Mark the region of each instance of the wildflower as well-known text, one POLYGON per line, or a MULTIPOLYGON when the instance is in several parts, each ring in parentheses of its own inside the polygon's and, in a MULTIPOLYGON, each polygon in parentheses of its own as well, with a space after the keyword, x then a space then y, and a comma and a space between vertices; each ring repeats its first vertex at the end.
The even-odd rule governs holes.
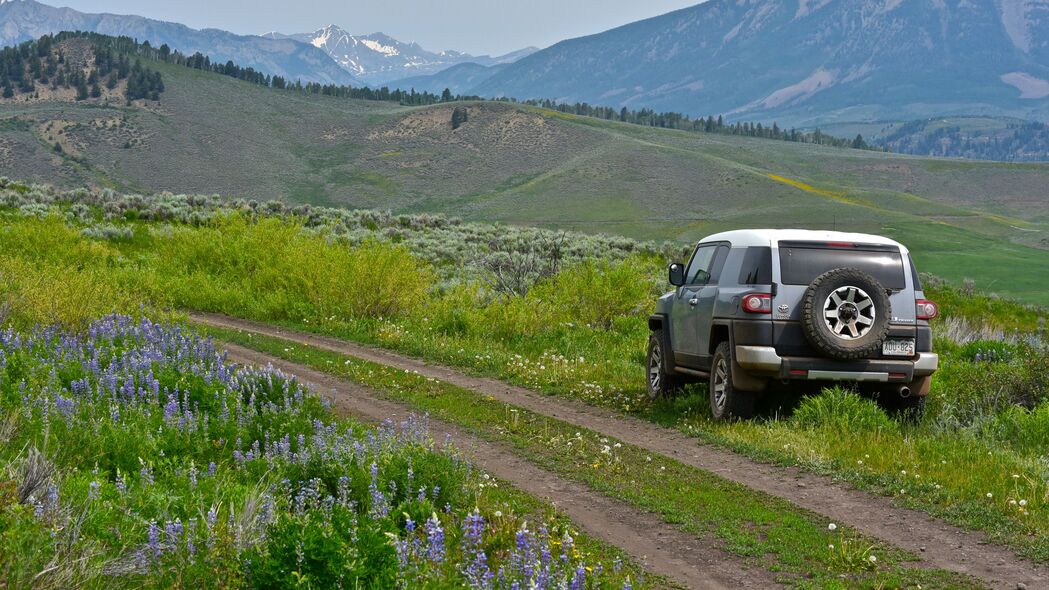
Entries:
POLYGON ((868 558, 868 559, 872 564, 876 563, 877 559, 875 555, 873 554, 871 554, 868 558))
POLYGON ((1019 502, 1019 504, 1022 508, 1023 507, 1027 505, 1027 500, 1023 499, 1022 498, 1019 502))
POLYGON ((828 526, 828 530, 830 531, 834 531, 837 529, 837 525, 834 523, 829 523, 828 526))
POLYGON ((990 499, 991 498, 993 498, 993 493, 989 492, 987 494, 986 492, 986 497, 990 499))

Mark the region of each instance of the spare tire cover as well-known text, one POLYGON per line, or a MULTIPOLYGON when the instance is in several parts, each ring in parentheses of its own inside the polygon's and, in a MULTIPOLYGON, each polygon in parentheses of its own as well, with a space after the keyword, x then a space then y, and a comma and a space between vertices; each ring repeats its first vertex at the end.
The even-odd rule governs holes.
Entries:
POLYGON ((879 354, 883 342, 888 332, 891 313, 891 305, 887 292, 877 279, 868 273, 854 268, 842 268, 829 271, 816 278, 805 292, 802 302, 802 320, 804 333, 811 345, 821 352, 833 358, 845 360, 871 357, 879 354))

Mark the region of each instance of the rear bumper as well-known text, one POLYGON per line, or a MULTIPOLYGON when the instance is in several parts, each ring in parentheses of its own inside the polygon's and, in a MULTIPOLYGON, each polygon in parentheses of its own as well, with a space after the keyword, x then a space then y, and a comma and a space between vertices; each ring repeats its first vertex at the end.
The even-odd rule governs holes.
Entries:
POLYGON ((910 382, 917 378, 933 374, 938 369, 938 355, 930 352, 922 352, 912 359, 867 359, 851 361, 838 361, 830 359, 806 357, 781 357, 772 346, 736 345, 736 363, 749 372, 782 379, 806 380, 885 382, 910 382))

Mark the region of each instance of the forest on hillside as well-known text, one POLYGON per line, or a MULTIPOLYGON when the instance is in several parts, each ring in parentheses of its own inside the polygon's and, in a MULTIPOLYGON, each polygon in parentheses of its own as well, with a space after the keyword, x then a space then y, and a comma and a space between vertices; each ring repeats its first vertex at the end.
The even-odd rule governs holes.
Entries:
POLYGON ((953 125, 932 128, 932 121, 915 121, 903 125, 888 136, 878 140, 876 144, 894 152, 916 155, 1016 162, 1032 162, 1049 160, 1049 125, 1039 122, 1009 123, 1000 129, 984 130, 967 129, 960 125, 953 125))

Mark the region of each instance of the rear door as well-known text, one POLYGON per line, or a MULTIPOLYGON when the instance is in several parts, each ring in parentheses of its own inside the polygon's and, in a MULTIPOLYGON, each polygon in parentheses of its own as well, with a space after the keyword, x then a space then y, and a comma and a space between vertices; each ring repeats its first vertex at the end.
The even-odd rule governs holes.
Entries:
POLYGON ((801 330, 801 305, 806 291, 814 279, 828 271, 839 268, 857 268, 874 276, 888 290, 892 311, 890 325, 913 327, 916 322, 913 292, 908 289, 908 269, 904 264, 905 257, 899 247, 890 245, 825 242, 781 241, 773 249, 773 275, 777 288, 773 301, 774 337, 779 354, 807 356, 815 352, 807 346, 801 330))
POLYGON ((719 243, 699 245, 686 269, 685 285, 679 287, 673 302, 671 338, 674 351, 676 364, 697 369, 706 367, 704 360, 708 353, 707 342, 710 332, 713 308, 717 293, 716 276, 718 269, 724 262, 727 247, 719 243))

